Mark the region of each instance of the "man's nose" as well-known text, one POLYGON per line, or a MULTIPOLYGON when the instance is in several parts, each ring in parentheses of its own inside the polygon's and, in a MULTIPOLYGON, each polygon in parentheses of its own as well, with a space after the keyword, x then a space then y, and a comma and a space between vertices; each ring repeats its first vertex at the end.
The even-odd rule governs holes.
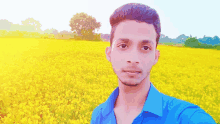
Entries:
POLYGON ((127 61, 128 63, 139 64, 139 62, 137 61, 127 61))
POLYGON ((127 61, 128 63, 139 64, 139 60, 140 61, 138 57, 138 53, 137 55, 138 51, 137 50, 133 50, 128 54, 130 54, 127 61))

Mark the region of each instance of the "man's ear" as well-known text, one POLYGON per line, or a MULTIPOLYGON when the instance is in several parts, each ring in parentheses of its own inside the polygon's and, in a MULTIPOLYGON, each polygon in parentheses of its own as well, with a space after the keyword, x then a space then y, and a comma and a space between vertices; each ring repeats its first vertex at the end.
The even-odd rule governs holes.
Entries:
POLYGON ((106 51, 106 57, 109 62, 111 62, 111 47, 106 47, 105 53, 106 51))
POLYGON ((160 55, 160 51, 158 50, 156 50, 155 57, 154 65, 157 63, 160 55))

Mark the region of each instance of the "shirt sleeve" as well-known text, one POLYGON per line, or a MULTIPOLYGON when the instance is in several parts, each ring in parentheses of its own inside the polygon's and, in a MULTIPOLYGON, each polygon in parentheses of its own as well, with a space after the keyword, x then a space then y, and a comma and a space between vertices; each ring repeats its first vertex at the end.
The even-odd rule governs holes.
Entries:
POLYGON ((189 124, 216 124, 216 123, 212 117, 207 113, 203 110, 201 109, 198 110, 191 116, 189 120, 189 124))

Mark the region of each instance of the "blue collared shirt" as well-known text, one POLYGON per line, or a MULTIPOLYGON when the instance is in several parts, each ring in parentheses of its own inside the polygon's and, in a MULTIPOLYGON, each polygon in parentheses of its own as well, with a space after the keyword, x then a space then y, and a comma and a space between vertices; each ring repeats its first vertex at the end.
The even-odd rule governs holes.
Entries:
MULTIPOLYGON (((213 118, 197 105, 184 101, 161 93, 156 89, 152 83, 150 83, 150 89, 146 100, 141 113, 134 119, 132 124, 216 124, 216 123, 213 118)), ((114 112, 114 107, 115 101, 117 98, 119 94, 119 88, 117 87, 106 101, 95 108, 92 114, 91 124, 117 124, 116 119, 114 112)))

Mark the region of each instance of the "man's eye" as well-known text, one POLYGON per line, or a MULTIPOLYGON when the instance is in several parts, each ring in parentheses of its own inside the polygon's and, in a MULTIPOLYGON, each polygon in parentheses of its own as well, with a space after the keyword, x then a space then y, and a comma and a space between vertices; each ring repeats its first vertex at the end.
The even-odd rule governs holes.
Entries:
MULTIPOLYGON (((128 45, 124 44, 121 44, 120 46, 119 44, 119 48, 121 46, 123 48, 124 48, 128 45)), ((142 47, 145 49, 143 50, 146 50, 151 49, 147 46, 142 47)))
POLYGON ((124 49, 127 45, 126 44, 122 44, 120 45, 119 46, 119 47, 122 46, 124 49))
POLYGON ((146 50, 150 48, 147 46, 142 47, 145 49, 143 50, 146 50))

